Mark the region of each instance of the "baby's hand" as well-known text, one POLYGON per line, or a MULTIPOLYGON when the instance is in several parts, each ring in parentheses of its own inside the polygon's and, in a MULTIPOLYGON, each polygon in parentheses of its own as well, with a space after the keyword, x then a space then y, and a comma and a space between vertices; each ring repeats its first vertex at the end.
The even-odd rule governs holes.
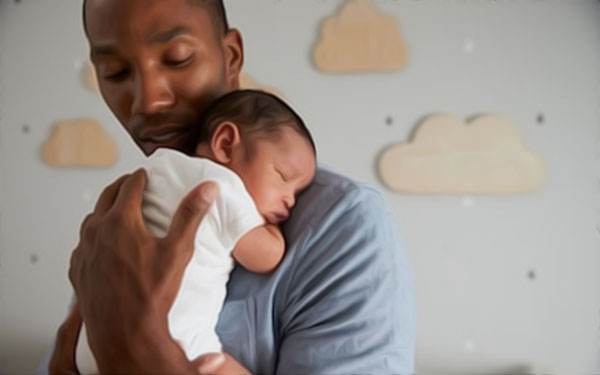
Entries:
POLYGON ((278 265, 283 257, 285 250, 285 240, 279 227, 272 224, 266 224, 266 225, 255 228, 242 237, 237 243, 232 253, 234 257, 242 266, 251 271, 261 273, 267 273, 273 271, 278 265))
POLYGON ((265 224, 265 228, 275 237, 285 245, 285 241, 280 227, 274 224, 265 224))

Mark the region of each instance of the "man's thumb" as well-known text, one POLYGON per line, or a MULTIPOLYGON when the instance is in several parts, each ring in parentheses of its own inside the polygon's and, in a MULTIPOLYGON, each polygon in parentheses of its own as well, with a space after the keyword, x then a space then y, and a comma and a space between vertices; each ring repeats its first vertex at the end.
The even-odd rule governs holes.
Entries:
POLYGON ((192 246, 196 232, 201 222, 219 193, 218 185, 214 182, 210 181, 201 184, 190 191, 180 204, 173 218, 168 235, 168 239, 176 242, 185 241, 189 241, 190 246, 192 246))

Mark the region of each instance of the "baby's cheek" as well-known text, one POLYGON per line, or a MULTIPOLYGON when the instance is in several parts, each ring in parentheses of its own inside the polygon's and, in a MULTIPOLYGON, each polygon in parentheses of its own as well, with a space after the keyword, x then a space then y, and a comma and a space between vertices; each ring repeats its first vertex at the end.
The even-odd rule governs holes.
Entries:
POLYGON ((276 207, 275 203, 276 201, 276 194, 272 188, 266 187, 259 192, 258 193, 259 197, 257 204, 261 213, 272 212, 276 207))

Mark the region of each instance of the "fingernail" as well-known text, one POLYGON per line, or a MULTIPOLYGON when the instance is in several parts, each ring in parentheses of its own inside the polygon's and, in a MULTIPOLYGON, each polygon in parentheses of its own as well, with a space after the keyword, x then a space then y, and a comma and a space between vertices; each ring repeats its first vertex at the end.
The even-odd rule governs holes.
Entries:
POLYGON ((202 372, 208 372, 217 370, 219 367, 225 363, 225 357, 223 354, 219 353, 213 353, 215 354, 208 359, 206 361, 203 365, 199 366, 199 371, 202 372))
POLYGON ((201 193, 202 198, 209 203, 214 201, 218 193, 218 189, 216 184, 211 184, 205 187, 204 187, 201 193))

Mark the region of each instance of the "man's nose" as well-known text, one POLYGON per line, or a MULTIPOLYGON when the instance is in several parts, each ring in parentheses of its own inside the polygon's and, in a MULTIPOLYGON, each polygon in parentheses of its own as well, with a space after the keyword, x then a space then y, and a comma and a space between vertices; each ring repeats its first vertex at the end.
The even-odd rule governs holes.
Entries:
POLYGON ((132 107, 132 114, 152 114, 171 107, 175 104, 175 98, 167 76, 152 68, 146 68, 139 71, 135 78, 132 107))

